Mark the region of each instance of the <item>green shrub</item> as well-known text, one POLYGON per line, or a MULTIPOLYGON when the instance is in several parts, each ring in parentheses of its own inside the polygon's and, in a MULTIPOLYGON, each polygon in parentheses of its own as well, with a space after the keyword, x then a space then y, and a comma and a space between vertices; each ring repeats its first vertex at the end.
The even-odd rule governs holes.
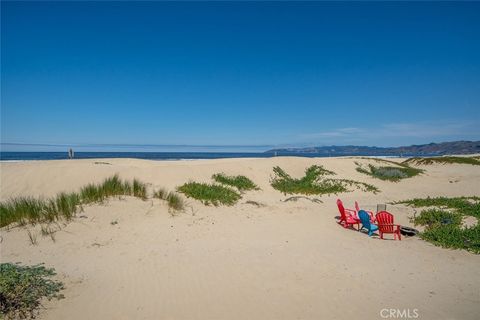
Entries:
POLYGON ((61 299, 64 296, 58 293, 63 289, 63 283, 51 279, 55 274, 53 269, 46 268, 42 265, 24 266, 8 263, 2 263, 0 266, 0 311, 1 315, 8 319, 12 319, 19 318, 23 319, 28 318, 34 318, 38 309, 41 305, 41 300, 45 298, 49 300, 53 298, 61 299))
POLYGON ((461 164, 480 165, 480 159, 477 157, 467 157, 445 156, 438 157, 426 157, 422 158, 420 157, 416 157, 408 159, 403 162, 405 164, 426 165, 437 164, 461 164))
POLYGON ((178 191, 185 194, 187 196, 199 200, 203 203, 207 205, 211 204, 215 206, 221 205, 232 205, 236 203, 242 197, 239 193, 227 187, 219 185, 193 182, 190 182, 178 187, 178 191))
POLYGON ((235 187, 239 190, 241 191, 254 190, 258 190, 258 188, 254 182, 245 176, 240 175, 234 176, 228 176, 223 173, 218 173, 220 174, 213 174, 212 179, 219 183, 226 185, 235 187))
POLYGON ((480 218, 480 197, 473 196, 471 197, 455 197, 451 198, 443 197, 438 197, 416 198, 408 200, 394 202, 394 204, 405 204, 410 205, 416 207, 443 207, 453 209, 457 212, 463 215, 468 215, 480 218))
POLYGON ((427 227, 425 231, 421 234, 421 238, 434 244, 445 248, 462 249, 470 251, 477 254, 480 254, 480 225, 465 229, 462 229, 454 225, 441 225, 436 227, 427 227))
POLYGON ((280 191, 285 194, 302 194, 306 195, 319 194, 335 194, 349 191, 348 187, 351 186, 367 191, 378 192, 379 190, 374 186, 352 180, 344 179, 339 179, 325 178, 326 175, 333 175, 336 173, 325 169, 321 166, 314 165, 306 169, 305 174, 302 178, 298 179, 293 178, 278 166, 273 168, 274 176, 271 181, 271 184, 273 188, 280 191))
POLYGON ((446 225, 451 224, 455 226, 459 226, 461 224, 462 218, 460 214, 443 210, 435 209, 423 210, 420 215, 415 217, 413 221, 415 225, 421 225, 431 227, 436 227, 442 225, 446 225))
POLYGON ((420 234, 421 238, 434 244, 445 248, 464 249, 480 255, 480 225, 478 222, 475 226, 468 228, 463 228, 461 223, 463 216, 472 216, 480 218, 480 197, 472 196, 474 197, 461 197, 449 198, 445 197, 429 198, 419 198, 408 200, 395 202, 395 204, 401 203, 417 207, 435 207, 423 211, 416 217, 413 220, 416 225, 421 225, 425 226, 425 230, 420 234))
POLYGON ((382 180, 386 180, 394 182, 398 182, 402 179, 409 178, 417 175, 423 172, 423 170, 409 167, 410 166, 375 166, 371 164, 368 164, 367 168, 363 167, 360 163, 356 163, 357 166, 356 169, 358 172, 363 173, 382 180))

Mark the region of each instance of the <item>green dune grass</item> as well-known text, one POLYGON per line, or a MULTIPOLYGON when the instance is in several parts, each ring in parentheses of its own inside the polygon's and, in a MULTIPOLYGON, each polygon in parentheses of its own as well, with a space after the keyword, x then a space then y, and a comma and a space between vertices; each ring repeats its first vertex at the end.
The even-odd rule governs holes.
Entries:
POLYGON ((123 181, 116 175, 105 179, 101 184, 89 184, 84 187, 77 193, 59 193, 56 197, 48 199, 39 199, 31 197, 16 197, 0 203, 0 228, 15 223, 22 225, 29 223, 53 222, 62 218, 68 220, 72 218, 82 206, 87 204, 104 202, 107 198, 117 196, 134 196, 145 200, 147 197, 146 184, 135 179, 132 181, 123 181))
POLYGON ((388 181, 397 182, 403 179, 413 177, 424 172, 424 170, 410 167, 410 166, 403 164, 397 164, 394 166, 376 166, 369 163, 366 167, 356 162, 355 163, 357 166, 356 171, 379 179, 388 181))
POLYGON ((293 178, 281 168, 277 166, 273 168, 274 176, 271 181, 271 186, 275 189, 285 194, 302 194, 306 195, 319 194, 336 194, 350 191, 349 187, 353 187, 363 191, 376 193, 380 190, 372 185, 348 179, 338 179, 328 178, 325 176, 335 175, 335 173, 326 169, 321 166, 314 165, 306 169, 304 176, 298 179, 293 178))
POLYGON ((232 176, 228 176, 223 173, 213 174, 212 179, 219 183, 230 186, 235 187, 240 191, 257 190, 259 189, 255 183, 247 177, 242 175, 232 176))
POLYGON ((465 228, 462 227, 462 219, 466 216, 473 216, 480 220, 480 197, 472 196, 474 197, 459 197, 449 198, 445 197, 427 198, 419 198, 395 202, 394 204, 406 204, 417 208, 428 207, 428 209, 422 210, 420 214, 412 219, 415 225, 421 225, 426 228, 420 235, 422 239, 441 247, 467 250, 480 255, 480 225, 477 220, 477 225, 465 228))
POLYGON ((480 161, 479 157, 468 157, 446 156, 442 156, 440 157, 416 157, 408 159, 403 162, 405 164, 423 165, 440 164, 461 164, 480 165, 480 161))
POLYGON ((154 192, 153 196, 156 198, 167 201, 167 204, 170 209, 174 212, 183 211, 185 208, 185 202, 183 198, 181 196, 174 192, 170 192, 166 189, 165 188, 161 188, 154 192))
POLYGON ((210 205, 211 204, 215 206, 222 205, 234 205, 242 197, 239 193, 232 189, 221 185, 202 183, 193 182, 189 182, 177 188, 177 190, 182 193, 189 197, 199 200, 206 205, 210 205))

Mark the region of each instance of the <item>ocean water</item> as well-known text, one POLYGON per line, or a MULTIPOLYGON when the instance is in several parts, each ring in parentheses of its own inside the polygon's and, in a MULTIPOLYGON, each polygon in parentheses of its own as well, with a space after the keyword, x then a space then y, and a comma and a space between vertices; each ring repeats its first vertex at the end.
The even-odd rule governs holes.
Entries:
MULTIPOLYGON (((154 160, 187 160, 210 159, 235 158, 268 158, 276 156, 285 156, 308 157, 310 158, 317 157, 360 156, 381 157, 396 157, 388 155, 371 155, 367 153, 337 154, 313 153, 277 152, 278 153, 252 152, 75 152, 75 159, 121 158, 132 158, 154 160)), ((49 160, 59 160, 68 159, 68 152, 20 152, 2 151, 0 154, 0 160, 5 162, 12 161, 49 160)))
MULTIPOLYGON (((232 158, 265 158, 272 157, 273 153, 251 153, 229 152, 75 152, 75 159, 113 158, 131 158, 155 160, 176 160, 187 159, 191 160, 196 159, 209 159, 232 158)), ((68 152, 0 152, 0 161, 16 161, 39 160, 55 160, 68 159, 68 152)), ((314 154, 308 155, 314 157, 314 154)))

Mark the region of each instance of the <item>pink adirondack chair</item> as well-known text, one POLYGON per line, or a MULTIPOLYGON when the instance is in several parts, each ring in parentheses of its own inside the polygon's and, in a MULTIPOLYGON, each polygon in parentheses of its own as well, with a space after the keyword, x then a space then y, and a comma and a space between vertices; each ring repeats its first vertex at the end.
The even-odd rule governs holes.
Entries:
MULTIPOLYGON (((365 211, 369 214, 370 217, 370 221, 373 223, 377 222, 376 221, 376 219, 374 213, 372 211, 364 210, 365 211)), ((355 209, 357 213, 357 215, 358 217, 358 213, 361 209, 357 201, 355 201, 355 209)))
POLYGON ((399 240, 401 240, 400 225, 394 224, 394 216, 390 213, 386 211, 382 211, 378 213, 377 213, 376 217, 378 228, 378 230, 380 234, 380 238, 383 239, 383 235, 384 233, 389 234, 393 234, 394 236, 395 241, 397 237, 397 235, 399 240))
POLYGON ((340 213, 340 217, 339 224, 343 226, 345 228, 353 227, 353 225, 357 225, 357 230, 359 229, 359 225, 360 221, 356 215, 356 214, 355 210, 349 209, 344 208, 342 201, 339 198, 337 201, 337 205, 340 213))

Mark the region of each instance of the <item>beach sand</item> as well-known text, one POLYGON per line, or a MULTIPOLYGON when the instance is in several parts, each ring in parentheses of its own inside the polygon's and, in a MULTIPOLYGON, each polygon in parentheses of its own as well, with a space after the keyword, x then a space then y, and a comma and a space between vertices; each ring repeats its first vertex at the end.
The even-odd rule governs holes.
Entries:
MULTIPOLYGON (((350 208, 356 199, 364 209, 375 210, 377 204, 416 197, 480 195, 480 167, 468 165, 433 165, 424 167, 427 173, 396 183, 378 180, 356 172, 354 161, 365 163, 369 160, 346 158, 311 158, 279 157, 266 159, 231 159, 180 161, 150 161, 134 159, 95 159, 1 163, 1 199, 23 195, 50 197, 62 191, 76 191, 87 183, 98 182, 116 173, 126 179, 137 178, 149 184, 149 189, 165 187, 171 190, 189 180, 210 182, 212 174, 222 172, 233 175, 242 174, 252 179, 262 190, 246 192, 238 203, 231 207, 206 206, 195 200, 188 199, 188 209, 172 218, 165 203, 158 199, 143 201, 135 198, 113 199, 102 205, 88 205, 73 221, 63 224, 53 239, 40 236, 40 226, 2 229, 1 262, 43 263, 56 269, 58 276, 65 284, 65 299, 45 302, 46 309, 40 312, 40 319, 380 319, 387 314, 383 309, 409 310, 411 317, 418 313, 418 319, 478 319, 480 312, 480 256, 464 251, 436 247, 415 237, 398 241, 370 238, 362 233, 344 229, 335 223, 337 196, 350 208), (305 199, 283 202, 287 197, 272 188, 269 183, 274 165, 279 165, 293 176, 302 176, 306 167, 317 163, 337 173, 337 178, 346 178, 371 183, 382 190, 379 194, 356 191, 335 195, 319 197, 324 203, 316 203, 305 199), (38 245, 30 245, 27 230, 38 233, 38 245), (259 202, 261 206, 249 204, 248 200, 259 202)), ((409 220, 415 210, 401 205, 387 205, 387 209, 394 214, 396 223, 412 226, 409 220)))

